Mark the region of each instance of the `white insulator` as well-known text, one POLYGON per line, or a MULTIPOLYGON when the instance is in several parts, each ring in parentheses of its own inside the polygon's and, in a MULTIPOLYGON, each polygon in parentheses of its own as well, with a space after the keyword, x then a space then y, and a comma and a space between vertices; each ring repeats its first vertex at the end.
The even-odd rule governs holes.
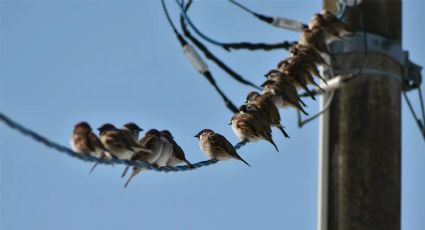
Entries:
POLYGON ((273 17, 273 20, 272 25, 276 26, 277 27, 288 29, 295 31, 302 31, 303 29, 303 23, 294 20, 278 17, 273 17))
POLYGON ((189 60, 197 71, 198 71, 202 74, 208 71, 208 66, 197 52, 190 44, 187 44, 183 47, 184 53, 189 60))

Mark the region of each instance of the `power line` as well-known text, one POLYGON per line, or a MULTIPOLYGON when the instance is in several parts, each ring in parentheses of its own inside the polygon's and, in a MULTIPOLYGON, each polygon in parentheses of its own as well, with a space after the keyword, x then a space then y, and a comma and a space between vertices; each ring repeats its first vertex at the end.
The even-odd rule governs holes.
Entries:
POLYGON ((185 20, 188 24, 193 30, 196 34, 212 44, 219 46, 223 48, 228 51, 230 51, 230 49, 237 49, 260 50, 269 50, 278 49, 282 48, 288 50, 293 43, 294 42, 283 41, 285 42, 276 43, 272 44, 260 43, 240 42, 234 43, 225 43, 217 41, 207 36, 200 31, 194 24, 186 13, 184 8, 183 3, 180 3, 179 0, 175 0, 177 4, 180 8, 181 9, 181 13, 185 20))
POLYGON ((27 128, 11 119, 4 114, 0 112, 0 120, 4 123, 11 128, 16 130, 22 134, 29 137, 35 141, 44 145, 59 152, 64 153, 71 157, 76 158, 83 161, 90 162, 95 162, 99 164, 105 164, 109 165, 116 164, 123 164, 160 172, 175 172, 188 171, 207 166, 215 164, 220 161, 212 159, 191 164, 195 167, 193 168, 186 165, 173 167, 168 166, 160 167, 156 167, 144 161, 137 161, 114 159, 102 159, 94 157, 90 155, 84 155, 73 151, 67 147, 50 140, 34 131, 27 128))
POLYGON ((237 112, 238 110, 234 104, 224 93, 217 84, 213 76, 209 70, 207 65, 192 46, 188 43, 184 39, 177 30, 169 15, 166 5, 164 0, 161 0, 162 7, 165 14, 168 22, 172 28, 182 47, 186 56, 192 64, 209 82, 212 85, 222 98, 227 108, 233 112, 237 112))

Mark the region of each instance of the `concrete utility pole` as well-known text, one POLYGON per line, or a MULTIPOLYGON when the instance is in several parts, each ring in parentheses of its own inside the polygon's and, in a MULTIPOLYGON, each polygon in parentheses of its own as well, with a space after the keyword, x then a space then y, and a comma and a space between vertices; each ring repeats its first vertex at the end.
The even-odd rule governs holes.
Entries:
MULTIPOLYGON (((329 175, 325 180, 327 187, 322 189, 322 208, 319 207, 319 229, 340 230, 364 229, 383 230, 400 230, 401 210, 401 93, 402 88, 401 79, 403 72, 401 42, 401 0, 363 0, 359 5, 346 8, 344 21, 359 34, 351 40, 332 45, 331 50, 335 53, 334 74, 358 73, 356 77, 341 89, 335 92, 334 100, 327 115, 329 120, 322 124, 326 132, 328 142, 325 147, 326 157, 320 156, 325 161, 323 175, 329 175), (359 41, 367 41, 367 50, 365 54, 364 43, 359 41)), ((335 13, 335 0, 324 0, 324 8, 335 13)))

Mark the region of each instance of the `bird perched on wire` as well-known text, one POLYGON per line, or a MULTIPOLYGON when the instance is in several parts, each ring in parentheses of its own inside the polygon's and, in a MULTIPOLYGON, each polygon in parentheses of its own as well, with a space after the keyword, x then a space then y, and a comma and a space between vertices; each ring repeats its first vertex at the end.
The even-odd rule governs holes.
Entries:
POLYGON ((276 151, 279 151, 277 147, 272 138, 271 129, 270 124, 260 116, 262 115, 253 109, 247 108, 251 105, 243 105, 239 108, 239 112, 235 113, 231 119, 230 123, 233 131, 240 141, 234 148, 238 148, 250 142, 256 142, 260 140, 265 140, 272 144, 275 147, 276 151))
MULTIPOLYGON (((162 148, 162 143, 160 139, 161 135, 159 131, 155 129, 151 129, 146 132, 144 138, 140 139, 139 144, 143 146, 145 148, 151 151, 151 153, 141 152, 139 152, 135 153, 131 159, 133 161, 139 160, 140 161, 145 161, 154 166, 155 167, 159 167, 156 163, 160 156, 161 156, 162 148)), ((124 187, 127 187, 131 180, 139 173, 145 169, 138 167, 133 167, 132 169, 132 173, 124 185, 124 187)), ((124 171, 122 176, 125 176, 127 169, 128 171, 128 166, 124 171)))
POLYGON ((127 160, 131 159, 134 153, 141 151, 151 152, 151 151, 143 147, 133 140, 133 138, 125 135, 121 130, 117 128, 111 124, 107 123, 102 125, 102 126, 98 128, 99 132, 100 139, 102 143, 109 152, 116 157, 120 159, 127 160))
POLYGON ((329 21, 324 18, 323 15, 319 14, 314 14, 310 21, 308 25, 309 29, 320 29, 324 31, 324 35, 326 43, 329 43, 336 40, 343 40, 336 26, 334 21, 329 21))
POLYGON ((75 125, 73 132, 70 139, 70 143, 73 151, 85 155, 90 155, 94 157, 101 158, 112 158, 111 154, 108 151, 104 146, 98 137, 93 133, 90 125, 86 122, 80 122, 75 125))
POLYGON ((288 62, 288 64, 284 64, 278 63, 278 67, 280 71, 296 79, 297 83, 308 92, 311 91, 307 88, 307 84, 312 84, 316 86, 321 89, 320 85, 314 81, 313 76, 317 76, 326 82, 326 80, 322 78, 316 66, 313 61, 309 56, 303 55, 298 55, 286 59, 288 62))
MULTIPOLYGON (((316 100, 314 95, 315 95, 308 87, 308 82, 306 78, 306 72, 304 69, 300 69, 300 67, 296 65, 295 61, 294 63, 295 58, 288 58, 278 63, 277 67, 279 71, 283 73, 286 78, 288 78, 296 88, 299 88, 304 89, 307 94, 314 100, 316 100)), ((277 80, 271 77, 269 79, 273 80, 277 80)))
POLYGON ((283 108, 287 106, 291 106, 301 111, 308 116, 308 113, 303 109, 302 105, 306 106, 304 102, 300 98, 295 87, 292 82, 290 78, 281 72, 277 70, 270 70, 265 76, 269 79, 261 85, 263 88, 263 94, 267 93, 271 93, 273 95, 272 100, 277 108, 283 108))
POLYGON ((195 136, 199 141, 199 145, 202 151, 211 159, 218 160, 218 161, 232 159, 236 159, 241 161, 250 167, 250 164, 243 159, 236 151, 230 142, 223 136, 209 129, 203 129, 195 136))
POLYGON ((325 67, 329 67, 329 63, 327 63, 323 57, 318 53, 316 49, 315 50, 312 46, 306 45, 304 45, 296 43, 291 46, 289 50, 289 57, 291 57, 299 55, 304 55, 310 57, 313 61, 315 65, 320 65, 325 67))
MULTIPOLYGON (((114 158, 108 150, 104 146, 98 137, 93 133, 90 125, 86 122, 81 122, 76 124, 72 133, 70 141, 72 149, 76 152, 84 155, 89 154, 100 159, 109 159, 114 158)), ((95 169, 98 164, 97 161, 90 170, 90 174, 95 169)))
MULTIPOLYGON (((317 28, 313 28, 315 29, 304 29, 300 36, 299 40, 299 44, 304 45, 310 46, 317 50, 319 53, 327 55, 329 57, 331 57, 329 50, 325 41, 325 37, 324 33, 321 29, 317 28)), ((327 63, 329 63, 328 60, 327 63)))
POLYGON ((159 158, 155 161, 155 163, 158 167, 167 166, 168 166, 167 163, 173 155, 173 143, 168 140, 160 131, 159 139, 161 144, 161 150, 159 158))
POLYGON ((317 67, 319 65, 320 65, 327 68, 331 67, 325 61, 321 55, 311 47, 305 46, 298 44, 294 44, 290 49, 290 54, 289 58, 301 60, 300 64, 304 67, 303 68, 307 69, 312 76, 316 76, 320 78, 325 84, 327 84, 327 80, 321 76, 321 75, 317 67))
POLYGON ((139 138, 139 133, 144 130, 138 126, 138 125, 133 122, 129 122, 122 126, 121 131, 127 136, 131 136, 135 142, 138 142, 139 138))
POLYGON ((160 132, 162 137, 164 137, 171 143, 172 143, 173 148, 172 155, 168 161, 167 164, 167 166, 169 166, 173 167, 183 163, 187 165, 189 167, 195 169, 195 167, 186 159, 185 154, 182 148, 177 144, 172 135, 168 130, 163 130, 160 132))
POLYGON ((329 11, 327 10, 323 10, 321 13, 325 21, 329 22, 327 23, 333 25, 333 27, 335 27, 338 32, 340 37, 351 36, 355 35, 354 34, 348 27, 347 24, 346 24, 340 20, 333 14, 329 11))
POLYGON ((287 139, 289 136, 284 129, 284 128, 281 123, 280 124, 281 118, 279 112, 272 100, 273 95, 270 93, 266 93, 261 95, 260 93, 253 91, 247 95, 245 103, 254 106, 254 109, 258 111, 268 122, 272 127, 277 127, 287 139))

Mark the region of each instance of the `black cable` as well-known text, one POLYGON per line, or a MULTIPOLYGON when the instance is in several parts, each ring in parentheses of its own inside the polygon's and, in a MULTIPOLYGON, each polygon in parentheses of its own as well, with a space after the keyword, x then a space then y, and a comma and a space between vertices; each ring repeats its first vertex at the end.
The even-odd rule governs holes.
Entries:
MULTIPOLYGON (((254 16, 260 20, 265 22, 269 24, 274 24, 275 20, 275 19, 276 18, 272 17, 257 13, 251 10, 245 6, 240 3, 235 1, 236 0, 230 0, 228 1, 240 8, 254 16)), ((309 27, 305 24, 301 24, 303 25, 296 29, 306 29, 309 27)), ((293 20, 287 19, 282 19, 284 20, 294 22, 293 20)), ((291 28, 292 30, 294 29, 292 28, 291 28)), ((298 22, 297 23, 298 25, 298 22)))
POLYGON ((191 28, 192 28, 194 32, 204 39, 212 44, 219 46, 223 48, 228 51, 232 49, 237 49, 260 50, 269 50, 278 49, 282 48, 288 50, 292 44, 291 42, 286 41, 278 43, 273 44, 259 43, 241 42, 237 43, 225 43, 217 41, 203 34, 192 22, 190 18, 185 12, 183 4, 177 0, 176 0, 176 4, 181 8, 181 12, 185 20, 191 28))
MULTIPOLYGON (((245 79, 229 67, 212 53, 210 52, 204 44, 194 37, 192 35, 188 29, 185 22, 184 23, 184 18, 181 14, 180 18, 180 22, 183 33, 185 36, 187 38, 204 54, 206 58, 210 60, 237 81, 243 84, 251 86, 261 91, 261 87, 258 86, 252 83, 245 79)), ((188 1, 184 9, 186 13, 187 12, 192 2, 193 1, 188 1)))
POLYGON ((413 117, 417 124, 418 128, 419 128, 422 135, 425 141, 425 130, 423 122, 418 118, 409 99, 407 96, 405 91, 402 91, 403 96, 408 105, 408 107, 413 117))
MULTIPOLYGON (((235 114, 238 110, 236 106, 234 104, 223 92, 216 83, 216 82, 213 76, 209 70, 208 69, 200 73, 202 74, 221 96, 227 108, 233 112, 235 114)), ((183 49, 188 46, 191 45, 186 42, 186 41, 180 34, 177 30, 172 21, 170 17, 167 9, 164 0, 161 0, 162 7, 165 14, 168 22, 172 28, 181 45, 183 49)))

